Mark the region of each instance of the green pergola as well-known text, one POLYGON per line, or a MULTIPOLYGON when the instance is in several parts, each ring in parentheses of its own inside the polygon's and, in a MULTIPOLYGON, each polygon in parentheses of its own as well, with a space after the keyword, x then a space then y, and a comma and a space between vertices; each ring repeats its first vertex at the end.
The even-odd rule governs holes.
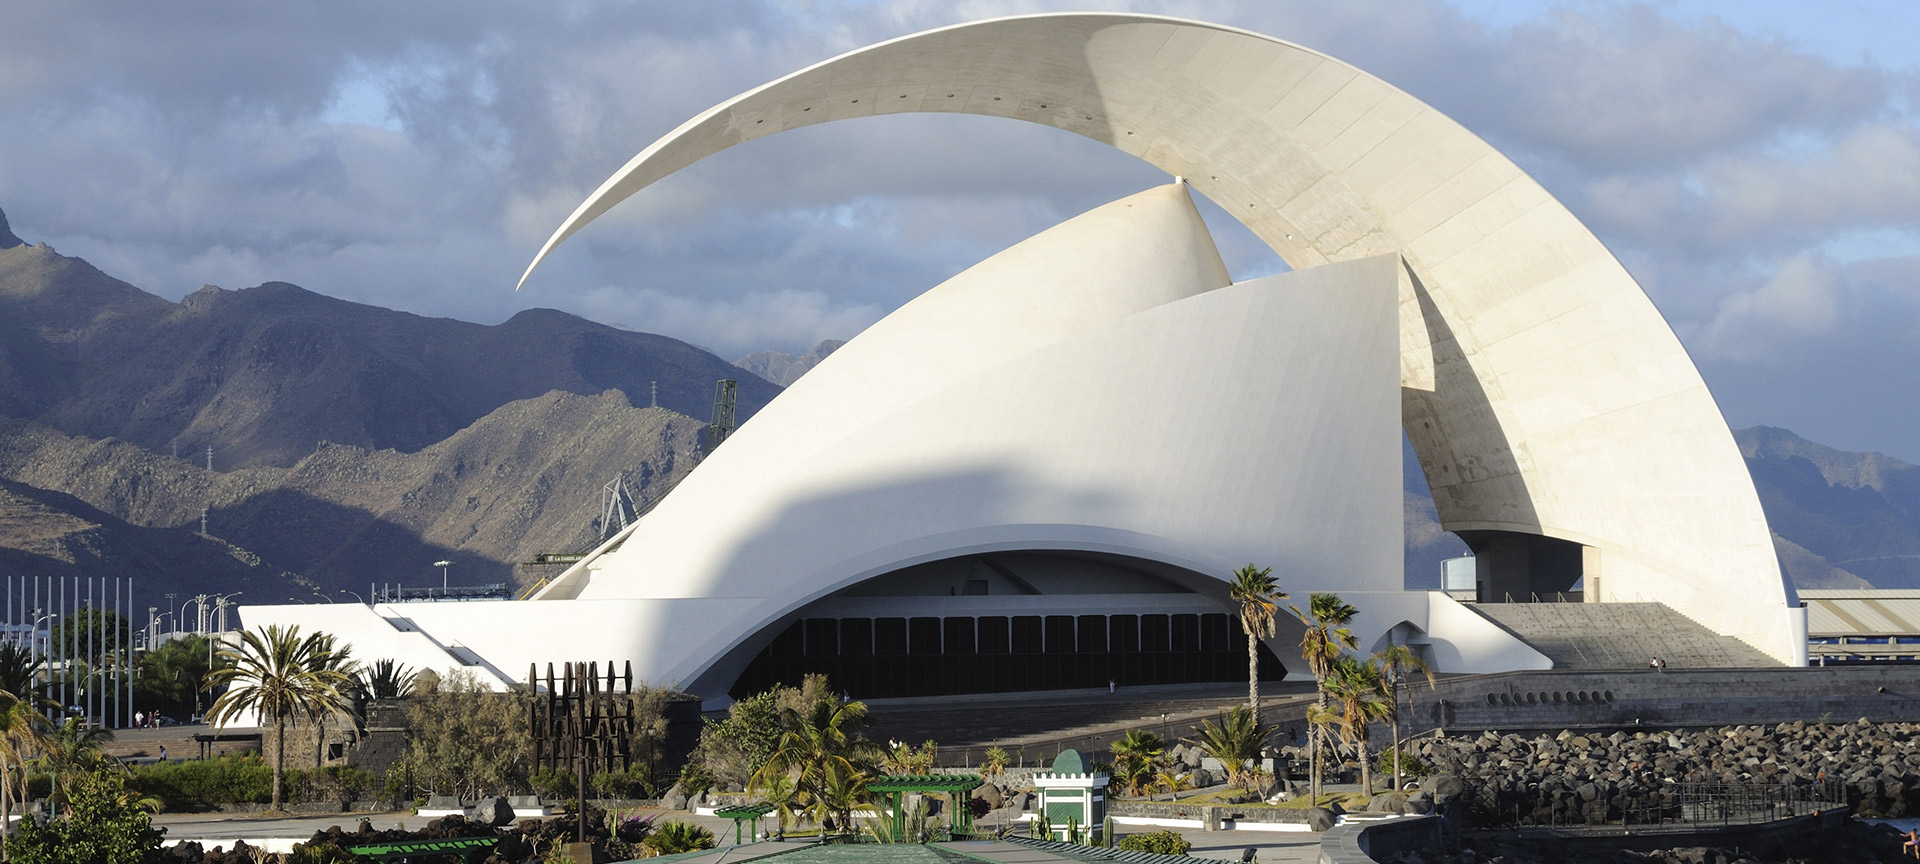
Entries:
POLYGON ((465 860, 471 862, 480 860, 499 842, 499 837, 472 837, 375 844, 347 847, 345 851, 351 854, 381 862, 405 861, 417 856, 456 854, 462 855, 465 860))
POLYGON ((982 785, 982 777, 972 774, 942 774, 938 775, 887 775, 870 782, 867 787, 869 792, 889 795, 893 836, 904 839, 906 827, 904 797, 907 793, 946 794, 951 815, 949 831, 956 836, 972 832, 972 815, 968 800, 972 791, 982 785))
POLYGON ((773 805, 764 803, 731 806, 717 809, 714 815, 734 821, 735 830, 735 846, 742 843, 741 834, 744 823, 757 821, 760 817, 776 809, 773 805))

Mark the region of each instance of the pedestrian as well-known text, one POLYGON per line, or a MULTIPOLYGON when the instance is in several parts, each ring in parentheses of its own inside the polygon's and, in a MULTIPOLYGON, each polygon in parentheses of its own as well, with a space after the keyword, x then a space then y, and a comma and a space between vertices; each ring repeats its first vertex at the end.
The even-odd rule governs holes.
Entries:
POLYGON ((1109 691, 1110 695, 1116 694, 1116 680, 1110 677, 1109 684, 1109 691))
POLYGON ((159 757, 162 762, 168 760, 168 753, 165 746, 161 745, 159 749, 159 757))
POLYGON ((144 728, 145 722, 145 712, 137 712, 134 716, 134 724, 135 728, 144 728))

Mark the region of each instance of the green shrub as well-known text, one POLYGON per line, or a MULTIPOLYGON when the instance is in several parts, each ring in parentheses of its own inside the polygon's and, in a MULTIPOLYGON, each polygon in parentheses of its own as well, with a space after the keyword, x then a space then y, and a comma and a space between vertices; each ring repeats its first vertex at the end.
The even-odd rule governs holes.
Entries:
POLYGON ((536 794, 547 800, 558 800, 578 795, 575 775, 569 770, 542 767, 535 770, 530 777, 531 786, 536 794))
POLYGON ((1179 834, 1170 830, 1162 830, 1157 832, 1128 835, 1122 838, 1117 845, 1120 850, 1137 851, 1174 855, 1187 855, 1192 845, 1179 834))
POLYGON ((654 831, 644 839, 643 844, 654 851, 656 855, 668 855, 716 847, 715 839, 711 831, 703 827, 683 822, 666 822, 655 827, 654 831))
POLYGON ((69 792, 72 798, 65 814, 42 825, 33 819, 22 819, 16 837, 8 841, 5 848, 13 864, 75 864, 79 862, 114 862, 118 864, 160 864, 178 859, 160 849, 164 833, 153 828, 148 813, 135 802, 131 802, 126 778, 101 765, 75 778, 69 792))
POLYGON ((272 770, 256 754, 238 756, 224 756, 214 759, 159 763, 133 768, 128 785, 142 794, 159 798, 169 810, 203 809, 226 803, 266 803, 271 800, 272 770))
POLYGON ((714 789, 717 780, 707 769, 703 761, 697 756, 688 760, 683 767, 678 779, 682 792, 690 797, 714 789))
POLYGON ((347 802, 366 799, 378 788, 373 773, 348 766, 327 766, 308 769, 288 769, 284 782, 293 802, 317 803, 322 802, 347 802))
POLYGON ((1378 763, 1378 771, 1388 775, 1393 774, 1395 759, 1401 760, 1401 770, 1403 775, 1410 777, 1424 777, 1432 770, 1412 752, 1403 750, 1398 753, 1390 747, 1381 752, 1378 763))
POLYGON ((591 782, 592 791, 601 798, 644 799, 655 797, 657 791, 644 768, 635 767, 624 771, 602 772, 593 776, 591 782))
POLYGON ((413 797, 411 775, 406 761, 402 759, 389 766, 382 776, 380 783, 380 799, 389 802, 405 801, 413 797))

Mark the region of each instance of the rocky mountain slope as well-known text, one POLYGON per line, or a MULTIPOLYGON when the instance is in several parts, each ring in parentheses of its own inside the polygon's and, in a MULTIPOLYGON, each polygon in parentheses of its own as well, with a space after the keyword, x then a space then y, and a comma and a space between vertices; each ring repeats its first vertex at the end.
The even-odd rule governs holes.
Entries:
POLYGON ((125 440, 159 453, 201 454, 211 445, 217 469, 294 465, 323 442, 412 453, 444 439, 509 402, 560 390, 588 396, 617 389, 639 405, 648 405, 650 383, 659 382, 659 406, 693 417, 708 417, 717 379, 738 379, 738 417, 744 421, 780 388, 679 340, 611 328, 553 310, 528 310, 496 326, 417 316, 325 297, 286 283, 272 282, 238 292, 206 287, 174 305, 41 245, 0 248, 0 415, 33 420, 72 435, 125 440))
MULTIPOLYGON (((637 508, 646 508, 692 467, 705 423, 661 409, 634 409, 618 391, 588 397, 558 391, 508 404, 444 440, 414 453, 325 444, 289 468, 262 467, 212 473, 196 462, 153 453, 124 441, 77 438, 28 421, 0 420, 0 476, 12 480, 22 497, 71 500, 127 527, 114 536, 165 536, 172 544, 193 540, 238 546, 270 568, 300 575, 288 591, 339 597, 342 589, 364 593, 370 581, 425 583, 440 576, 431 562, 452 559, 458 585, 516 581, 516 565, 542 553, 583 551, 597 539, 603 485, 620 475, 637 508), (202 504, 208 508, 208 538, 197 537, 202 504)), ((31 553, 39 536, 58 532, 63 522, 45 518, 40 526, 0 526, 0 545, 31 553)), ((539 578, 537 570, 525 570, 519 579, 539 578)))
POLYGON ((734 365, 747 370, 757 376, 784 387, 790 386, 808 371, 844 344, 844 340, 830 340, 821 341, 807 354, 795 355, 771 350, 755 353, 734 361, 734 365))
MULTIPOLYGON (((232 293, 208 287, 175 305, 47 248, 19 242, 0 213, 0 568, 13 575, 139 575, 143 593, 246 590, 249 602, 322 596, 345 600, 374 582, 424 584, 439 578, 431 562, 452 559, 455 584, 537 580, 541 569, 519 566, 539 553, 581 551, 597 538, 604 486, 618 475, 641 509, 664 494, 694 464, 716 379, 737 378, 742 420, 779 391, 759 374, 790 383, 839 345, 831 340, 800 356, 764 352, 738 361, 751 373, 677 340, 609 328, 557 312, 533 309, 494 327, 422 317, 336 300, 279 282, 232 293), (656 380, 662 408, 639 408, 656 380), (201 508, 208 508, 208 533, 199 534, 201 508)), ((1791 578, 1802 587, 1920 587, 1920 470, 1882 455, 1838 452, 1774 428, 1737 432, 1791 578)), ((1440 528, 1417 463, 1407 453, 1404 464, 1407 585, 1437 587, 1440 561, 1465 547, 1440 528)))
POLYGON ((1745 458, 1790 574, 1801 587, 1858 587, 1861 582, 1882 588, 1920 588, 1920 468, 1881 454, 1845 452, 1811 442, 1783 429, 1762 426, 1736 431, 1735 436, 1745 458))
MULTIPOLYGON (((0 479, 0 571, 15 580, 66 579, 77 577, 132 578, 139 584, 165 573, 194 574, 190 589, 181 593, 241 593, 270 600, 312 596, 313 586, 290 573, 262 562, 256 555, 215 538, 200 536, 189 530, 133 525, 71 496, 0 479)), ((184 587, 164 578, 140 590, 140 602, 150 605, 166 591, 184 587)))

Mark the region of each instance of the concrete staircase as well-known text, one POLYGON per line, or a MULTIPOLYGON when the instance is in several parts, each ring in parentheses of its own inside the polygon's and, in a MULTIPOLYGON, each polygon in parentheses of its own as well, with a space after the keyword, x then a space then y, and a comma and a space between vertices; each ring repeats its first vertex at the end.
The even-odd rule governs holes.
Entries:
POLYGON ((1660 657, 1671 668, 1732 668, 1780 666, 1778 662, 1735 637, 1719 635, 1661 603, 1479 603, 1466 606, 1531 645, 1554 661, 1556 669, 1646 668, 1652 657, 1660 657))
MULTIPOLYGON (((959 761, 967 750, 975 762, 987 746, 1001 746, 1011 751, 1026 749, 1030 758, 1043 752, 1049 759, 1057 748, 1067 746, 1104 753, 1108 743, 1134 728, 1160 733, 1164 727, 1175 740, 1192 735, 1191 726, 1246 702, 1245 684, 1127 686, 1114 695, 1098 689, 871 700, 868 705, 876 724, 867 733, 875 740, 896 740, 915 744, 930 739, 940 741, 943 760, 959 761)), ((1313 697, 1313 682, 1261 682, 1263 721, 1300 717, 1313 697)))

